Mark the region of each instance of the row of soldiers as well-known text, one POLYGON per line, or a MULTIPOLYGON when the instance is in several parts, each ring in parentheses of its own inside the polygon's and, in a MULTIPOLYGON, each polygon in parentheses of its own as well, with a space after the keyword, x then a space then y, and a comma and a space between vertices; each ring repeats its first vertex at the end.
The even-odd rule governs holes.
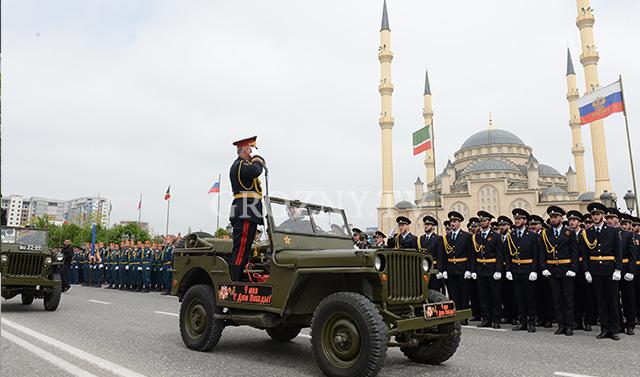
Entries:
POLYGON ((101 287, 106 284, 105 288, 140 292, 161 291, 163 295, 170 294, 172 275, 173 252, 174 246, 171 238, 167 238, 162 245, 148 241, 142 242, 124 241, 120 244, 114 243, 107 245, 103 243, 97 243, 92 254, 90 244, 85 244, 84 248, 75 248, 71 264, 71 284, 81 284, 87 286, 101 287))
MULTIPOLYGON (((472 308, 473 319, 481 321, 478 327, 500 328, 500 324, 512 322, 514 331, 524 330, 535 333, 537 326, 552 327, 552 321, 558 322, 557 334, 573 335, 573 329, 592 330, 591 326, 600 321, 601 331, 597 338, 619 339, 619 331, 633 336, 636 322, 640 320, 640 278, 635 278, 635 272, 640 266, 640 219, 606 207, 599 203, 590 203, 585 214, 575 210, 567 211, 557 206, 547 208, 548 221, 519 208, 512 210, 513 219, 503 215, 496 218, 486 211, 479 211, 476 217, 469 219, 468 233, 460 228, 464 218, 458 211, 448 212, 445 237, 436 234, 438 223, 431 215, 423 218, 425 234, 418 238, 409 232, 410 220, 402 215, 396 219, 399 231, 384 243, 385 235, 379 231, 374 234, 374 247, 401 248, 416 249, 431 255, 438 273, 429 283, 430 288, 446 293, 459 309, 472 308)), ((358 235, 354 239, 355 247, 371 247, 358 235)))

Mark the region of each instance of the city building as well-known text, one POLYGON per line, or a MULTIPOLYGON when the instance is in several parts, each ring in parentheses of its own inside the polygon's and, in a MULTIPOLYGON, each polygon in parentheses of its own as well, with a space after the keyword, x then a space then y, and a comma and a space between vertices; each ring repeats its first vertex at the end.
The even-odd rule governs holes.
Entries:
POLYGON ((29 220, 29 213, 30 201, 25 199, 20 195, 10 195, 10 196, 2 198, 1 203, 1 208, 6 211, 7 223, 8 226, 18 226, 27 224, 29 220))
POLYGON ((12 226, 25 226, 37 218, 47 218, 49 222, 58 225, 65 223, 72 223, 80 226, 94 222, 105 227, 109 226, 111 210, 111 204, 109 200, 101 197, 85 197, 74 199, 67 201, 63 200, 38 197, 25 198, 23 195, 11 195, 2 197, 1 208, 6 211, 7 219, 7 225, 12 226))
POLYGON ((104 227, 108 227, 110 221, 111 207, 111 202, 107 199, 100 197, 82 197, 67 201, 67 210, 65 214, 65 221, 81 226, 94 223, 99 224, 104 227))
POLYGON ((33 218, 41 218, 46 217, 51 222, 57 225, 59 225, 63 223, 65 219, 65 214, 67 211, 67 202, 63 200, 42 198, 40 197, 32 197, 30 200, 29 217, 29 221, 33 218))

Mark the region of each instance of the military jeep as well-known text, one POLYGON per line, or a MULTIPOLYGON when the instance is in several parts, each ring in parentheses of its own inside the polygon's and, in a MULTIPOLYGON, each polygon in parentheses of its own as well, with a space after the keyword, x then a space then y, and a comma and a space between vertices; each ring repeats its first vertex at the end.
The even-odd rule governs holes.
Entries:
POLYGON ((52 254, 47 248, 48 234, 47 229, 41 229, 10 227, 2 226, 0 230, 1 243, 0 248, 0 264, 1 296, 8 300, 20 294, 23 305, 30 305, 36 298, 44 300, 44 307, 46 311, 55 311, 59 304, 61 296, 61 279, 59 270, 64 256, 60 253, 52 254))
POLYGON ((375 376, 384 362, 387 347, 398 346, 411 361, 427 364, 441 364, 456 352, 461 336, 461 321, 471 317, 470 310, 456 310, 454 304, 441 293, 427 289, 433 263, 430 257, 414 250, 376 249, 365 250, 355 249, 345 213, 340 209, 265 196, 266 239, 255 241, 251 260, 245 269, 246 281, 230 281, 229 269, 232 241, 195 234, 186 235, 184 247, 174 250, 174 278, 171 291, 181 302, 179 325, 183 341, 188 348, 206 352, 217 345, 225 327, 246 325, 265 330, 274 341, 285 342, 297 337, 302 328, 310 327, 312 352, 320 368, 327 376, 375 376))

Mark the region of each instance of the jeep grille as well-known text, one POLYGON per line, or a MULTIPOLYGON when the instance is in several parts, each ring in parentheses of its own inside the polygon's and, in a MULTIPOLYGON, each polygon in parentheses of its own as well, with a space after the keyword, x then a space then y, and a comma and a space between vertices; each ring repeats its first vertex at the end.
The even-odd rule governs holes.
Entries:
POLYGON ((402 252, 393 252, 386 254, 388 277, 389 275, 388 292, 388 301, 392 303, 396 302, 417 301, 422 300, 422 262, 423 256, 418 254, 409 254, 402 252))
POLYGON ((21 254, 11 254, 9 257, 7 273, 8 276, 19 277, 38 277, 42 275, 43 266, 45 255, 21 254))

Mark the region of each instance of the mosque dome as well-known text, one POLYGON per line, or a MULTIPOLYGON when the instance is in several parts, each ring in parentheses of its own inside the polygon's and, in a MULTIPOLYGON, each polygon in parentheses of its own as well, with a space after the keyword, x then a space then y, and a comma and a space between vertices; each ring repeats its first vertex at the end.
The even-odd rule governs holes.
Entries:
POLYGON ((539 170, 539 175, 542 176, 558 176, 562 177, 564 175, 559 172, 559 171, 552 167, 548 165, 543 164, 539 164, 538 166, 539 170))
POLYGON ((497 145, 501 144, 514 145, 526 146, 524 142, 516 135, 508 131, 500 129, 488 129, 476 133, 469 137, 462 145, 461 149, 476 147, 487 145, 497 145))
POLYGON ((475 173, 489 171, 508 171, 519 172, 519 170, 514 166, 504 161, 495 159, 488 159, 479 161, 471 165, 467 171, 467 173, 475 173))
POLYGON ((415 208, 415 205, 408 201, 404 200, 399 202, 395 205, 396 209, 408 209, 415 208))
POLYGON ((591 191, 588 191, 583 193, 578 196, 578 200, 584 202, 590 202, 595 200, 596 196, 595 197, 595 192, 591 191))

